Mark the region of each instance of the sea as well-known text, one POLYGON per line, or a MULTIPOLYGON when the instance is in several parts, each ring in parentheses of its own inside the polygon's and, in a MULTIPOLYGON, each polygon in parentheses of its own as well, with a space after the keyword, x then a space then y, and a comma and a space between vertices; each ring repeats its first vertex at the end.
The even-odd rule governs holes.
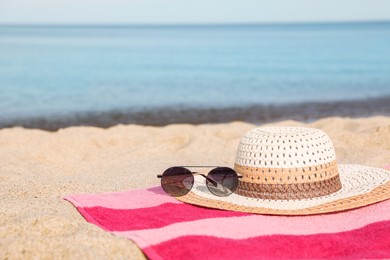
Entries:
POLYGON ((351 116, 366 116, 378 114, 390 115, 390 22, 372 22, 368 23, 256 24, 196 25, 39 25, 0 25, 0 127, 20 126, 54 129, 71 125, 94 125, 106 127, 120 123, 134 123, 150 125, 163 125, 171 123, 208 123, 238 120, 261 122, 290 118, 301 120, 309 120, 330 115, 351 116))

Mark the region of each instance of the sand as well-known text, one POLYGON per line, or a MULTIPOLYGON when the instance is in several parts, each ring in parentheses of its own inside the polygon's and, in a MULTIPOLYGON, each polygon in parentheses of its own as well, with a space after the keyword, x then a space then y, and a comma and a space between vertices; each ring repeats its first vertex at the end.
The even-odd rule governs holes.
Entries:
MULTIPOLYGON (((54 132, 17 128, 1 129, 0 135, 0 258, 98 258, 109 258, 143 259, 142 253, 131 241, 116 237, 85 221, 70 203, 61 198, 67 194, 109 192, 149 187, 160 184, 155 175, 174 165, 233 165, 237 145, 242 134, 257 126, 239 121, 226 124, 184 125, 171 125, 164 127, 152 127, 133 125, 120 125, 106 129, 90 127, 71 127, 54 132)), ((375 117, 355 119, 334 117, 319 120, 308 124, 292 121, 279 122, 272 125, 303 125, 323 129, 333 140, 339 162, 363 164, 380 167, 390 164, 390 117, 375 117)))

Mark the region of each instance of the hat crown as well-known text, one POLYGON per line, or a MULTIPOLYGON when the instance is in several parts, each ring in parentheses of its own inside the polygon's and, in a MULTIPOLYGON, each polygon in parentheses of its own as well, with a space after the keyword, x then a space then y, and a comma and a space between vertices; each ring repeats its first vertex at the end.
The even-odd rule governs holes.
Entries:
POLYGON ((261 127, 249 131, 241 140, 238 147, 235 164, 235 170, 244 176, 240 181, 236 192, 241 195, 246 196, 267 199, 294 199, 311 198, 326 195, 335 192, 341 188, 341 183, 339 177, 334 147, 329 137, 321 130, 312 128, 296 127, 261 127))
POLYGON ((299 168, 311 166, 315 166, 335 161, 336 157, 335 151, 332 143, 329 137, 321 130, 312 128, 296 127, 260 127, 252 130, 245 134, 239 144, 236 157, 236 164, 244 166, 263 168, 299 168))

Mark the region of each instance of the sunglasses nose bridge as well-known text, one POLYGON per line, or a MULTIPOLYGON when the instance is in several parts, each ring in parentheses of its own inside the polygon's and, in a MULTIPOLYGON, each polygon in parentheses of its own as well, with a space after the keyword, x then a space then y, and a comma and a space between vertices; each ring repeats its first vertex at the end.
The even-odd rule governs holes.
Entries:
POLYGON ((206 175, 202 173, 194 172, 192 172, 192 174, 197 175, 199 175, 203 177, 208 181, 211 183, 212 183, 213 186, 217 187, 218 185, 218 183, 212 179, 210 178, 206 175))

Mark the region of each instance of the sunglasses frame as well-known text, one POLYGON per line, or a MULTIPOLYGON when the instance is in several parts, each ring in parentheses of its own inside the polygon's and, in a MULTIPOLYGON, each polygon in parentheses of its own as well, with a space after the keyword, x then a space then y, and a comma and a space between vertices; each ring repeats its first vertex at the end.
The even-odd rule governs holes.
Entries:
MULTIPOLYGON (((235 170, 229 167, 217 166, 173 166, 167 169, 169 169, 175 167, 183 168, 188 170, 190 171, 192 175, 199 175, 203 177, 208 181, 210 182, 215 186, 219 185, 218 184, 218 183, 213 180, 209 178, 208 179, 208 174, 213 170, 219 168, 228 168, 232 170, 236 173, 238 179, 242 178, 243 176, 238 174, 235 170), (194 172, 186 168, 214 168, 210 171, 209 171, 207 175, 202 173, 196 172, 194 172)), ((163 178, 163 174, 159 174, 158 176, 157 174, 157 178, 163 178)), ((212 194, 217 196, 219 196, 211 192, 207 185, 206 186, 212 194)), ((186 193, 187 194, 190 190, 186 193)))

